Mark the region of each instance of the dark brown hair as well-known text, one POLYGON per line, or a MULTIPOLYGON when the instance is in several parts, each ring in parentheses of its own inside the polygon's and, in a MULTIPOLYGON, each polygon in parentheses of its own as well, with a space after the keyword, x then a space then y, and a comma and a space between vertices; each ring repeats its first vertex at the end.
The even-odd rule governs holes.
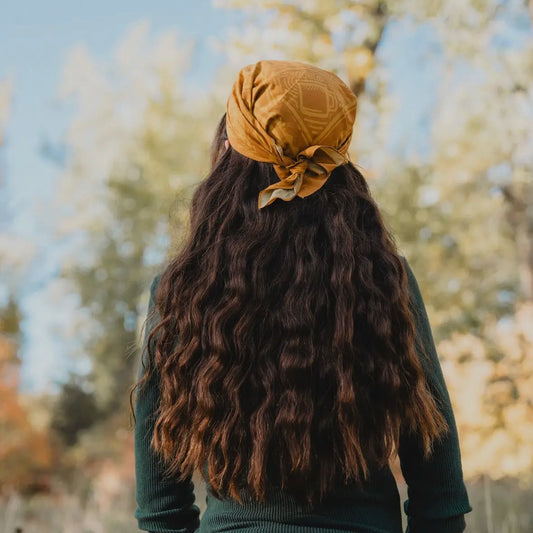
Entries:
POLYGON ((415 344, 415 324, 409 302, 406 269, 360 171, 350 163, 335 169, 325 186, 309 197, 288 202, 278 201, 260 211, 257 206, 258 192, 278 179, 271 165, 247 159, 231 148, 224 151, 224 120, 220 121, 212 151, 213 170, 199 186, 192 201, 190 235, 183 248, 162 273, 155 305, 160 319, 148 339, 149 363, 139 385, 157 372, 161 393, 152 443, 166 461, 168 473, 185 479, 196 468, 203 472, 215 495, 242 500, 247 496, 263 502, 270 487, 285 490, 300 503, 314 505, 339 483, 361 482, 373 466, 385 466, 397 449, 401 431, 417 432, 426 454, 446 426, 426 383, 415 344))

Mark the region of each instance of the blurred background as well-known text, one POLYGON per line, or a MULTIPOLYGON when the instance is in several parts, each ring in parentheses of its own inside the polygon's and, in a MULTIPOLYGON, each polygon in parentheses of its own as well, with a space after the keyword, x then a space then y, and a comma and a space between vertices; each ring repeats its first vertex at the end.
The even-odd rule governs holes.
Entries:
MULTIPOLYGON (((465 473, 474 510, 467 518, 471 533, 531 533, 533 527, 533 11, 530 0, 236 0, 73 2, 3 2, 0 17, 0 533, 122 533, 136 531, 132 424, 129 413, 129 389, 136 377, 139 361, 138 349, 151 280, 186 232, 188 203, 195 186, 208 172, 208 147, 239 68, 258 59, 298 59, 338 72, 360 99, 351 157, 362 169, 403 254, 408 258, 421 285, 457 418, 465 473)), ((202 483, 197 483, 198 505, 205 506, 202 483)))

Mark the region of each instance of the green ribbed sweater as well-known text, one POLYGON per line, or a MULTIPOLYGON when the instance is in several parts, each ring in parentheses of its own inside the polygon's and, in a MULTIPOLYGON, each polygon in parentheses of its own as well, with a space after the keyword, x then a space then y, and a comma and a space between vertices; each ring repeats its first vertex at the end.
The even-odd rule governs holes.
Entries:
MULTIPOLYGON (((266 504, 249 500, 242 505, 232 499, 216 499, 207 484, 206 510, 200 522, 200 510, 195 504, 194 488, 191 478, 182 483, 162 478, 164 465, 149 445, 154 423, 154 412, 158 405, 159 385, 155 374, 140 392, 136 403, 135 448, 136 492, 137 507, 135 514, 140 530, 161 533, 198 533, 238 531, 245 533, 328 533, 349 531, 363 533, 402 533, 400 500, 395 481, 389 468, 373 472, 363 487, 353 485, 340 487, 311 512, 301 511, 291 496, 281 492, 271 493, 266 504)), ((415 435, 403 435, 399 449, 401 468, 408 487, 408 499, 404 505, 408 520, 407 533, 461 533, 465 527, 464 514, 471 510, 463 479, 458 438, 454 417, 421 294, 413 273, 406 261, 410 291, 416 318, 417 336, 430 358, 422 360, 430 387, 436 397, 449 426, 447 434, 437 443, 429 459, 425 460, 415 435)), ((154 304, 154 295, 160 278, 156 277, 151 286, 150 309, 154 304)), ((150 331, 158 317, 154 316, 145 331, 150 331)), ((144 371, 141 364, 139 375, 144 371)))

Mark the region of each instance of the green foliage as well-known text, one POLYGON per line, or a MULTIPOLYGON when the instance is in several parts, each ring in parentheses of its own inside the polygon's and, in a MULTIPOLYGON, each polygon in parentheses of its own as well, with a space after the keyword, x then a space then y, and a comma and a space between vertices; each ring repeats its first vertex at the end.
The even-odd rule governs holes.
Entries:
POLYGON ((73 446, 78 440, 80 433, 90 427, 98 421, 100 414, 97 408, 93 393, 85 390, 87 386, 78 376, 71 375, 69 380, 62 385, 53 407, 50 428, 61 440, 67 446, 73 446))
POLYGON ((487 180, 469 181, 459 184, 449 191, 440 183, 432 165, 423 165, 402 167, 400 161, 386 178, 379 178, 372 182, 374 194, 401 249, 408 258, 417 276, 433 318, 436 341, 449 337, 452 332, 472 332, 479 335, 488 316, 500 318, 513 312, 516 292, 520 289, 515 266, 516 258, 513 243, 502 227, 501 214, 504 208, 501 195, 490 195, 490 184, 487 180))

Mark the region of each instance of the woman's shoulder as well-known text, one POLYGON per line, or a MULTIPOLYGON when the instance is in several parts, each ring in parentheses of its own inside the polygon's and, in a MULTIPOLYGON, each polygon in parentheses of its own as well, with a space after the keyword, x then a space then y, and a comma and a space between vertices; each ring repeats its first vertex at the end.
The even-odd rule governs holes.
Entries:
POLYGON ((412 298, 416 303, 420 303, 421 297, 420 289, 416 278, 412 268, 409 263, 406 257, 402 255, 399 256, 403 263, 406 273, 408 284, 409 292, 412 298))

